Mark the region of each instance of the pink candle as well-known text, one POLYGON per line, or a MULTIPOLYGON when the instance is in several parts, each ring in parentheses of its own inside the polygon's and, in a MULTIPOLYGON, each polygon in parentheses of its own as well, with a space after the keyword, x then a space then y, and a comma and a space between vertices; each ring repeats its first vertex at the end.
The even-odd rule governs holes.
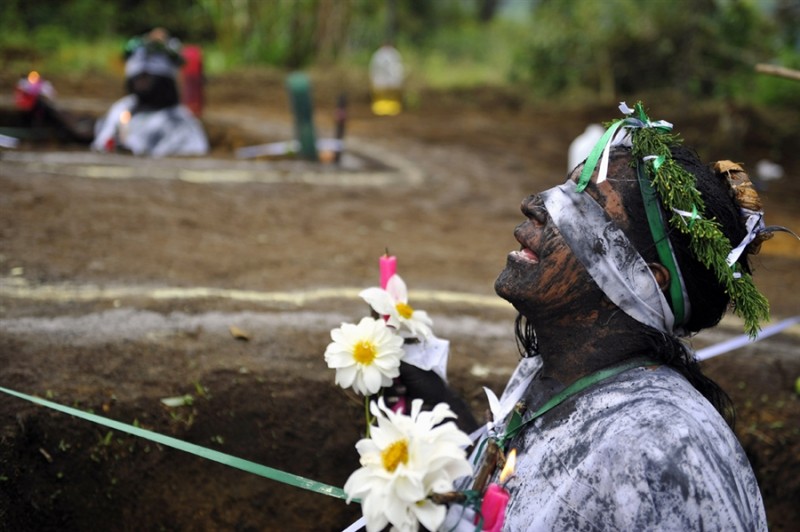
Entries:
POLYGON ((396 274, 397 261, 395 256, 391 256, 387 253, 380 257, 379 261, 380 269, 380 285, 382 289, 385 289, 388 282, 389 278, 396 274))
POLYGON ((499 481, 501 484, 493 483, 489 485, 484 494, 481 507, 481 514, 483 518, 483 532, 501 532, 504 521, 506 509, 510 496, 509 492, 504 489, 504 484, 514 473, 516 465, 516 457, 517 453, 516 449, 511 449, 506 458, 504 466, 499 476, 499 481))
POLYGON ((498 484, 492 482, 488 487, 484 495, 481 507, 481 513, 483 517, 483 532, 500 532, 504 523, 505 512, 510 496, 508 492, 498 484))
MULTIPOLYGON (((396 274, 397 261, 395 256, 390 256, 387 251, 385 254, 381 256, 379 260, 380 272, 380 285, 382 289, 386 289, 387 283, 392 276, 396 274)), ((399 396, 396 404, 391 408, 395 412, 405 412, 406 408, 406 400, 405 396, 399 396)), ((398 382, 399 378, 394 380, 398 382)))

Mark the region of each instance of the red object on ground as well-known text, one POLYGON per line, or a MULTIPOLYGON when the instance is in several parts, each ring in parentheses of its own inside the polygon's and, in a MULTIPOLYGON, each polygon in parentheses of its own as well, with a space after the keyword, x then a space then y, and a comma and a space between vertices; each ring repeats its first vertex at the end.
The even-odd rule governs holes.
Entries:
POLYGON ((26 91, 20 87, 15 87, 15 104, 18 109, 25 111, 31 111, 35 107, 38 100, 38 94, 32 94, 26 91))
POLYGON ((182 54, 185 61, 182 69, 183 87, 183 102, 192 112, 196 117, 201 118, 204 101, 203 92, 204 77, 203 74, 202 51, 200 47, 195 45, 185 45, 182 50, 182 54))
POLYGON ((49 82, 43 80, 39 73, 35 71, 31 71, 27 76, 20 79, 15 86, 15 105, 20 109, 24 111, 32 111, 36 106, 41 95, 50 96, 54 95, 54 90, 49 82))

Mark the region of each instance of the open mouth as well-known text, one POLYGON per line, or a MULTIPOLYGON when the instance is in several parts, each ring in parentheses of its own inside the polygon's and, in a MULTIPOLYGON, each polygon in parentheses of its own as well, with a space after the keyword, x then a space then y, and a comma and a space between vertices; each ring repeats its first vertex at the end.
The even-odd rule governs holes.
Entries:
POLYGON ((511 255, 515 258, 522 261, 534 264, 539 264, 539 258, 533 251, 523 246, 520 250, 511 252, 511 255))

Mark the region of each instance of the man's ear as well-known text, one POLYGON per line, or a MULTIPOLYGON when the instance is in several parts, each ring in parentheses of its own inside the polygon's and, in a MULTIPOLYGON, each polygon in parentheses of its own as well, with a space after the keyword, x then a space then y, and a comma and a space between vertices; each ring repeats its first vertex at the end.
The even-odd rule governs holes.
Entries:
POLYGON ((656 262, 651 262, 646 264, 650 269, 658 284, 659 288, 663 291, 667 290, 669 286, 670 280, 670 274, 668 270, 661 264, 656 262))

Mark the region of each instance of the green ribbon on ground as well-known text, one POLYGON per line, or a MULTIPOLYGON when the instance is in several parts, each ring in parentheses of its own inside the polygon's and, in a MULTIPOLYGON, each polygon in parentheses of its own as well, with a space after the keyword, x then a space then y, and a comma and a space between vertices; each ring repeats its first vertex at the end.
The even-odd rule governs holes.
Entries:
POLYGON ((0 386, 0 392, 64 413, 116 430, 154 442, 263 477, 317 493, 345 500, 347 496, 341 488, 331 486, 240 458, 171 437, 113 420, 14 391, 0 386))

